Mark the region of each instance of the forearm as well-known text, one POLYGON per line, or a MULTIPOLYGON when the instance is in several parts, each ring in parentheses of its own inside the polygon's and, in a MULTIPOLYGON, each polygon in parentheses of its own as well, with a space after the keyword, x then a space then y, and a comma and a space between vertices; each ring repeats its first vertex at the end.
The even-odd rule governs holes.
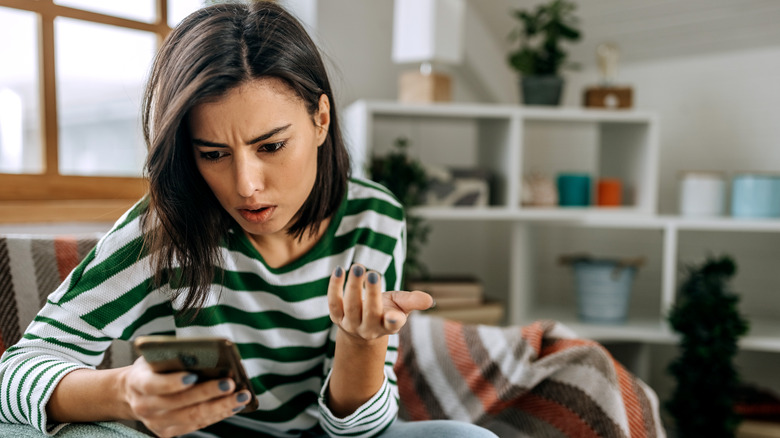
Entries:
POLYGON ((134 419, 128 404, 124 397, 124 386, 123 381, 127 367, 114 369, 104 370, 80 369, 74 370, 63 377, 55 389, 46 407, 47 415, 50 421, 60 423, 106 421, 113 420, 127 420, 134 419))
POLYGON ((385 378, 384 367, 388 342, 387 335, 371 341, 359 340, 339 330, 336 336, 336 342, 333 365, 328 390, 328 407, 334 415, 342 418, 351 414, 378 392, 385 378))

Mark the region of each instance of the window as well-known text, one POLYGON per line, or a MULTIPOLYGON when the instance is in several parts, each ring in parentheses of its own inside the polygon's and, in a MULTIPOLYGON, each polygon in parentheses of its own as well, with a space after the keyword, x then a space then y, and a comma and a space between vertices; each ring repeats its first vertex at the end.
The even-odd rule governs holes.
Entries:
POLYGON ((143 195, 146 186, 141 176, 146 153, 141 134, 140 117, 142 92, 155 50, 174 25, 209 0, 0 0, 0 85, 0 222, 90 220, 108 220, 143 195), (85 214, 73 213, 74 208, 85 214))

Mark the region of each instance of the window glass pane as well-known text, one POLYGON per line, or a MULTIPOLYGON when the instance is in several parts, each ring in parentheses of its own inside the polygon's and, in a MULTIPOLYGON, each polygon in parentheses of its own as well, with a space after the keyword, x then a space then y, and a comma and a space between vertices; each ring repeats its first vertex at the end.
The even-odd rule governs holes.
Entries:
POLYGON ((140 110, 143 88, 155 49, 156 36, 151 33, 59 17, 55 21, 56 55, 59 137, 59 169, 61 174, 119 176, 141 176, 146 153, 140 126, 140 110))
POLYGON ((156 0, 55 0, 55 3, 65 6, 88 10, 94 12, 151 23, 156 19, 156 11, 155 4, 156 0))
POLYGON ((44 164, 41 134, 38 55, 38 18, 35 13, 0 7, 0 65, 0 173, 42 173, 44 164))
POLYGON ((213 1, 203 0, 168 0, 168 24, 170 27, 174 27, 191 13, 199 9, 205 5, 213 3, 213 1))

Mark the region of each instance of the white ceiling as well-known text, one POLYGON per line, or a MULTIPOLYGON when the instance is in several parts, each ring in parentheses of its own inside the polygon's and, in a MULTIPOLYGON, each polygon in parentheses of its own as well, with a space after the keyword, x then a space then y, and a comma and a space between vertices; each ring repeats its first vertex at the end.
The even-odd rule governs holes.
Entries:
MULTIPOLYGON (((586 67, 595 65, 595 49, 598 44, 609 41, 616 43, 620 49, 620 63, 631 62, 653 61, 665 58, 717 53, 726 51, 747 50, 771 46, 780 46, 780 0, 575 0, 583 39, 574 44, 566 44, 570 51, 570 61, 579 63, 586 67)), ((531 9, 543 1, 537 0, 470 0, 470 5, 481 17, 501 48, 508 51, 511 47, 507 37, 516 23, 510 11, 518 8, 531 9)))

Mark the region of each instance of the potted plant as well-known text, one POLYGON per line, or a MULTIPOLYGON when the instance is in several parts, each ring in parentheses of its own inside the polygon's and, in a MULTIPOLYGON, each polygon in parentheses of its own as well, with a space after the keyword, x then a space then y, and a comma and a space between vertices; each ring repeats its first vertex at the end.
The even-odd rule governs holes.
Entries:
POLYGON ((740 420, 734 409, 739 383, 739 377, 734 367, 733 359, 738 350, 737 340, 748 331, 749 324, 740 314, 738 308, 739 296, 729 291, 727 283, 737 270, 731 258, 725 256, 720 258, 710 258, 700 267, 688 267, 689 274, 680 288, 679 297, 668 318, 673 329, 681 335, 679 343, 681 354, 669 366, 668 370, 676 378, 676 386, 666 406, 675 421, 677 437, 733 437, 740 420))
POLYGON ((402 204, 406 211, 407 233, 407 252, 404 267, 404 282, 410 278, 426 277, 428 273, 427 268, 420 259, 420 253, 423 245, 427 240, 430 228, 423 218, 411 214, 409 208, 420 204, 421 196, 428 186, 428 178, 422 164, 407 156, 408 140, 403 137, 398 137, 395 141, 393 150, 384 156, 373 156, 369 170, 370 178, 388 188, 402 204))
POLYGON ((565 66, 567 55, 561 44, 567 40, 573 42, 580 40, 581 34, 577 27, 578 20, 574 13, 577 5, 569 0, 553 0, 549 3, 538 5, 534 11, 522 10, 514 10, 513 15, 518 21, 518 25, 509 36, 514 41, 519 40, 519 47, 508 55, 508 61, 511 67, 521 75, 522 102, 529 105, 558 105, 563 87, 563 79, 560 75, 561 68, 565 66))

